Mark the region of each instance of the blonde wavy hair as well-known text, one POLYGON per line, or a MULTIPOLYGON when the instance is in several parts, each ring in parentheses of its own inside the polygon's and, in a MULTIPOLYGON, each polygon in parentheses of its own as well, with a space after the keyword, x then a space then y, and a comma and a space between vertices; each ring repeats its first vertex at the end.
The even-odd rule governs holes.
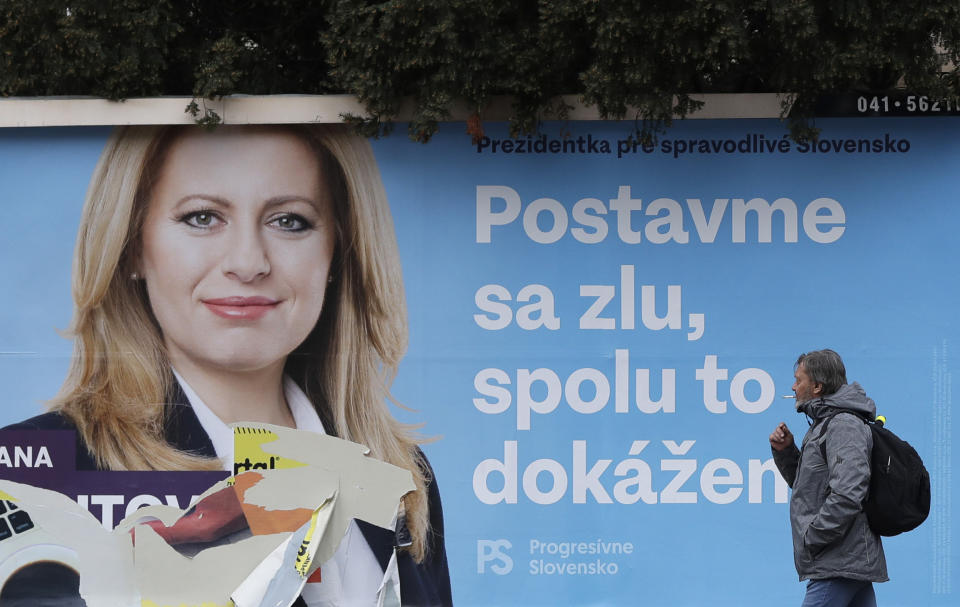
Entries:
MULTIPOLYGON (((153 316, 143 283, 129 279, 139 256, 140 236, 151 191, 172 141, 188 127, 136 127, 118 127, 107 143, 91 178, 76 244, 72 287, 76 310, 68 333, 74 338, 74 355, 66 380, 50 407, 71 418, 99 467, 116 470, 171 470, 220 469, 220 461, 176 450, 164 439, 164 421, 175 385, 160 329, 153 316)), ((411 471, 417 489, 404 498, 404 510, 413 541, 409 549, 416 560, 424 559, 430 527, 426 489, 429 473, 412 427, 398 422, 388 410, 389 388, 407 346, 407 317, 400 264, 393 224, 381 178, 369 143, 340 125, 264 126, 297 134, 315 150, 335 201, 337 243, 331 271, 335 281, 328 287, 320 320, 309 336, 288 358, 285 371, 302 387, 326 424, 332 423, 337 436, 366 445, 374 457, 411 471)))

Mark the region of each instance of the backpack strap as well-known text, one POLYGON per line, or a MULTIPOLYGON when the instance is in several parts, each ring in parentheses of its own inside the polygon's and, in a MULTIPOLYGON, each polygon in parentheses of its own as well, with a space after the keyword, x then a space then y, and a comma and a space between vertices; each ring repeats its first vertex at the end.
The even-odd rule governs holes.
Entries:
MULTIPOLYGON (((819 422, 822 426, 822 430, 816 438, 819 439, 824 437, 829 423, 833 418, 840 414, 846 413, 852 415, 858 419, 869 425, 871 423, 868 419, 856 412, 852 411, 839 409, 831 413, 819 422)), ((826 447, 825 442, 821 441, 819 445, 820 451, 824 462, 827 462, 826 447)))
MULTIPOLYGON (((821 430, 819 434, 815 439, 822 439, 825 435, 829 422, 839 413, 835 413, 830 415, 824 419, 820 422, 821 430)), ((821 441, 819 445, 820 452, 823 460, 826 464, 827 458, 825 442, 821 441)))

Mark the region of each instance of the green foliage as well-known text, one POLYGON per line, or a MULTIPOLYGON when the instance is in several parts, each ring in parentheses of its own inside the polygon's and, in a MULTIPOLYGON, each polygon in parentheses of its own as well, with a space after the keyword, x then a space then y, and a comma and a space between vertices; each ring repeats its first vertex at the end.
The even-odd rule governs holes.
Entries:
MULTIPOLYGON (((691 94, 725 92, 791 92, 791 124, 795 137, 814 137, 813 104, 821 95, 849 91, 883 91, 899 86, 934 97, 958 94, 960 83, 956 70, 943 67, 960 60, 960 5, 954 0, 650 0, 389 0, 375 3, 363 0, 0 0, 0 95, 9 96, 92 95, 118 99, 132 96, 189 95, 202 99, 234 94, 356 94, 368 113, 347 118, 368 135, 386 134, 400 112, 410 112, 409 137, 426 142, 455 105, 464 105, 475 115, 469 126, 475 137, 482 133, 483 112, 496 95, 513 98, 513 132, 533 132, 542 117, 565 117, 568 110, 559 95, 577 94, 606 118, 634 120, 639 137, 651 137, 676 115, 685 116, 698 107, 691 94)), ((194 115, 205 124, 215 124, 220 118, 196 106, 194 115)))
POLYGON ((222 118, 216 111, 211 108, 203 107, 201 110, 201 105, 195 99, 187 105, 185 112, 190 114, 193 117, 196 124, 209 130, 213 130, 222 122, 222 118))
POLYGON ((880 91, 892 89, 901 83, 912 91, 937 97, 954 95, 958 92, 955 69, 945 76, 940 72, 947 60, 956 60, 960 39, 960 6, 955 1, 841 0, 826 2, 786 0, 770 13, 767 21, 769 36, 781 42, 768 48, 775 55, 769 74, 770 88, 797 94, 792 116, 794 136, 809 136, 817 133, 806 122, 812 115, 814 102, 820 95, 848 91, 880 91))
POLYGON ((168 0, 115 0, 109 3, 93 0, 60 1, 0 0, 0 94, 37 96, 60 95, 94 95, 114 99, 137 95, 156 95, 164 92, 161 84, 167 67, 167 49, 181 29, 170 19, 172 8, 168 0))

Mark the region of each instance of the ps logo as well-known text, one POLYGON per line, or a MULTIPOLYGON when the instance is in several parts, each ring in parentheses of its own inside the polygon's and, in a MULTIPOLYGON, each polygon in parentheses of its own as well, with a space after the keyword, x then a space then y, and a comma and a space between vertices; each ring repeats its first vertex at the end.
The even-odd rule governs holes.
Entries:
POLYGON ((505 539, 493 540, 481 540, 477 539, 477 572, 484 575, 488 563, 490 563, 490 569, 495 573, 499 575, 504 575, 510 573, 513 568, 513 561, 506 551, 512 548, 511 542, 505 539))

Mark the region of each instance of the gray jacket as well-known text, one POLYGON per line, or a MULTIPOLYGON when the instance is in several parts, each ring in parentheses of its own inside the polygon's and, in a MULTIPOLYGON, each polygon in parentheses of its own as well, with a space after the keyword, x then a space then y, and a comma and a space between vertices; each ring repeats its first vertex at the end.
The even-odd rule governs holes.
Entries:
POLYGON ((781 451, 773 450, 774 459, 782 476, 793 489, 790 505, 795 564, 801 580, 836 577, 877 582, 888 581, 885 558, 880 537, 870 529, 862 505, 868 493, 870 476, 870 455, 873 444, 871 431, 861 419, 853 415, 838 414, 827 424, 825 433, 821 422, 839 409, 868 415, 872 420, 876 411, 874 403, 857 383, 843 385, 835 394, 799 403, 797 408, 815 421, 803 438, 801 449, 793 445, 781 451), (826 462, 820 444, 825 444, 826 462))

